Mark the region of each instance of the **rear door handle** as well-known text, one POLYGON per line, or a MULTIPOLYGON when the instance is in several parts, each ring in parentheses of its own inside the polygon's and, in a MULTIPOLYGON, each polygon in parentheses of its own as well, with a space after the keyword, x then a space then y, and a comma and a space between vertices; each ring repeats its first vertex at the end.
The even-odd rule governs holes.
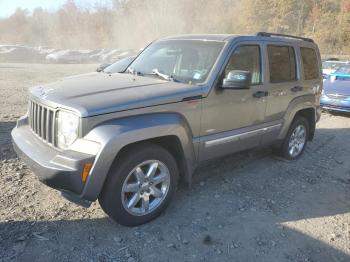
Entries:
POLYGON ((291 91, 294 92, 302 91, 303 89, 303 87, 301 86, 295 86, 291 88, 291 91))
POLYGON ((253 97, 258 98, 259 98, 263 97, 268 96, 268 92, 266 91, 258 91, 254 93, 253 92, 253 97))

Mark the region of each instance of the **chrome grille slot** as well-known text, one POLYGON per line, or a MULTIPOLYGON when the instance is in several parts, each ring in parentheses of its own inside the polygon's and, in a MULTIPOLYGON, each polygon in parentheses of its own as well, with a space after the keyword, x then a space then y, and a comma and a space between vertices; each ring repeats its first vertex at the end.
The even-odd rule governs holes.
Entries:
POLYGON ((42 136, 42 123, 41 125, 42 121, 42 113, 41 115, 42 111, 42 107, 40 106, 38 106, 38 134, 41 138, 42 136))
POLYGON ((30 103, 29 118, 30 127, 35 134, 43 140, 48 143, 54 145, 54 120, 55 114, 54 110, 48 107, 39 104, 35 102, 31 101, 30 103))

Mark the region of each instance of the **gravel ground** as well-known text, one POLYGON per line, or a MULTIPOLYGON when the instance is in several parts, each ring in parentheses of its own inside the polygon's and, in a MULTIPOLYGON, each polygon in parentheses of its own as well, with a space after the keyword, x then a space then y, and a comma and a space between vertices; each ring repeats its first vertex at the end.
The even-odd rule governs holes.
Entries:
POLYGON ((0 261, 194 261, 350 261, 350 116, 324 114, 317 126, 316 137, 299 160, 290 162, 275 158, 267 148, 242 153, 211 162, 197 170, 192 190, 180 187, 172 203, 163 215, 153 222, 134 228, 123 227, 110 220, 95 202, 88 210, 64 200, 58 192, 41 184, 30 170, 16 157, 10 142, 10 132, 19 116, 26 112, 27 87, 59 79, 63 76, 92 71, 97 65, 46 65, 0 64, 0 193, 0 261))

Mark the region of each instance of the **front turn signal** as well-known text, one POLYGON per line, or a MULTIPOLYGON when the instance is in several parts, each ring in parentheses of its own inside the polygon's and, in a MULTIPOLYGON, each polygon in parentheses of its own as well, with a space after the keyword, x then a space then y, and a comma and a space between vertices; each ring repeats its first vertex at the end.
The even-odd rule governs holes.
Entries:
POLYGON ((81 177, 82 181, 83 182, 85 183, 89 174, 93 164, 90 162, 86 162, 88 163, 85 163, 83 167, 82 178, 81 177))

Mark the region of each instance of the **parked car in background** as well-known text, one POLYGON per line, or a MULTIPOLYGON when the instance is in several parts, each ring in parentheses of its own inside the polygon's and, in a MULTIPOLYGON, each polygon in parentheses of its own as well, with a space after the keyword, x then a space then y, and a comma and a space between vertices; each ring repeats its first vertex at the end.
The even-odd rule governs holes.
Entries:
POLYGON ((349 64, 349 62, 347 61, 341 61, 331 60, 327 60, 322 62, 323 74, 323 78, 326 79, 330 76, 329 75, 333 73, 341 66, 349 64))
POLYGON ((43 51, 38 48, 34 48, 26 46, 14 45, 0 45, 0 62, 12 62, 19 63, 17 62, 33 63, 37 63, 45 61, 45 58, 46 54, 42 52, 43 51))
POLYGON ((99 50, 95 50, 98 51, 90 55, 90 60, 96 62, 106 63, 110 63, 109 59, 107 58, 116 52, 120 51, 118 50, 120 49, 101 49, 99 50))
POLYGON ((329 78, 324 81, 324 87, 320 103, 323 109, 331 111, 345 112, 350 113, 350 65, 344 65, 339 67, 336 71, 330 74, 329 78))
POLYGON ((46 56, 46 58, 47 62, 54 63, 85 63, 90 61, 90 56, 91 50, 60 50, 60 51, 52 53, 46 56))
POLYGON ((117 52, 115 52, 109 55, 105 60, 107 62, 113 63, 121 59, 132 56, 136 55, 137 51, 132 49, 121 49, 117 52))
POLYGON ((325 61, 340 61, 340 59, 338 58, 331 57, 324 60, 325 61))
POLYGON ((124 72, 131 63, 136 57, 137 56, 129 56, 131 57, 126 57, 119 60, 112 64, 103 64, 98 67, 96 71, 99 72, 104 71, 102 72, 109 73, 120 73, 124 72))

